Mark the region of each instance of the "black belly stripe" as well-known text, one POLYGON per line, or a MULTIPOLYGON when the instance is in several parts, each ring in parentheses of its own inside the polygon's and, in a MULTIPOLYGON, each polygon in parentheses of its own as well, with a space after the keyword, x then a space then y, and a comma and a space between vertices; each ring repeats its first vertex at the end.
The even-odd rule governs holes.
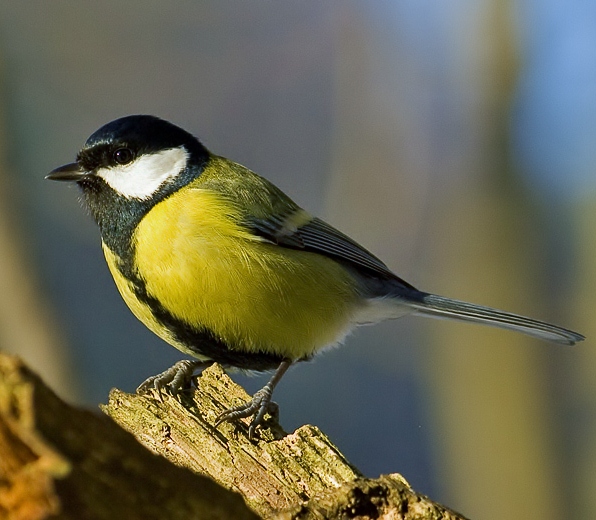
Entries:
MULTIPOLYGON (((173 335, 176 341, 182 344, 191 351, 226 366, 235 367, 248 370, 267 370, 276 368, 284 358, 280 355, 263 352, 243 352, 237 349, 231 349, 227 343, 220 339, 217 335, 207 328, 196 329, 174 316, 153 296, 148 293, 145 282, 132 267, 131 262, 120 258, 117 267, 123 276, 132 283, 135 296, 150 309, 154 318, 173 335)), ((134 253, 125 257, 133 257, 134 253)))

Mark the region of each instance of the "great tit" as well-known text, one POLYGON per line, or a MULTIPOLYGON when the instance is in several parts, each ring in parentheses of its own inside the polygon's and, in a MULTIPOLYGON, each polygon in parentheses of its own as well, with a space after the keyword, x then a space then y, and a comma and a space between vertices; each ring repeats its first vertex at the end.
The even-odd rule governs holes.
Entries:
POLYGON ((160 338, 191 357, 140 384, 138 392, 168 387, 175 392, 189 383, 194 372, 213 362, 252 371, 276 370, 271 380, 246 403, 222 412, 215 424, 252 416, 249 432, 251 439, 272 404, 272 391, 292 363, 308 360, 323 348, 337 344, 356 326, 411 314, 473 322, 518 331, 544 340, 570 345, 585 339, 581 334, 547 323, 498 310, 422 292, 394 274, 381 260, 332 226, 302 209, 276 186, 245 167, 208 151, 193 135, 167 121, 148 115, 132 115, 107 123, 89 137, 73 163, 54 169, 46 179, 76 182, 95 221, 99 225, 105 257, 118 290, 135 316, 160 338))

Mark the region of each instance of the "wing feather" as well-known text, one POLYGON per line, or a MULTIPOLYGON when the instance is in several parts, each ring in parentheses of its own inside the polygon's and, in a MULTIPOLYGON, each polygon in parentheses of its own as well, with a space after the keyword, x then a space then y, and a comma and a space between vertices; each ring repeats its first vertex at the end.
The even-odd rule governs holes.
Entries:
POLYGON ((364 267, 384 276, 394 276, 389 269, 382 261, 349 237, 330 225, 318 218, 314 218, 308 223, 297 230, 297 232, 305 246, 305 249, 310 250, 329 255, 354 264, 359 267, 364 267))
MULTIPOLYGON (((278 215, 270 219, 252 221, 251 226, 259 235, 267 240, 280 246, 303 250, 325 255, 350 265, 358 270, 365 270, 373 275, 391 279, 399 282, 405 286, 414 289, 411 285, 398 277, 378 258, 349 237, 319 218, 313 217, 308 218, 304 224, 297 227, 288 227, 287 222, 295 219, 297 212, 293 211, 288 215, 278 215)), ((307 215, 303 210, 297 210, 307 215)))

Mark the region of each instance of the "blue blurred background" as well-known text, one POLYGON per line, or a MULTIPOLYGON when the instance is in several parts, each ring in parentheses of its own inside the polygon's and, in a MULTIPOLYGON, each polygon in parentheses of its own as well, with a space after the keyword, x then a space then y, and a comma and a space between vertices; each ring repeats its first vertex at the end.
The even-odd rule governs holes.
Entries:
MULTIPOLYGON (((592 339, 596 334, 596 3, 583 0, 466 0, 439 2, 413 0, 321 2, 221 1, 113 1, 0 2, 0 348, 20 354, 67 400, 93 408, 105 401, 111 386, 131 391, 143 380, 182 357, 142 327, 119 298, 102 257, 97 229, 79 205, 77 189, 43 181, 45 173, 72 159, 88 135, 101 125, 125 114, 150 113, 169 119, 196 134, 214 152, 232 158, 272 180, 307 209, 322 216, 384 259, 400 276, 422 289, 554 321, 585 333, 589 340, 569 349, 493 329, 410 318, 358 330, 346 344, 290 371, 276 392, 283 426, 290 431, 305 423, 317 424, 367 476, 399 471, 417 489, 475 519, 596 519, 596 357, 592 339)), ((264 384, 264 377, 234 376, 252 392, 264 384)))

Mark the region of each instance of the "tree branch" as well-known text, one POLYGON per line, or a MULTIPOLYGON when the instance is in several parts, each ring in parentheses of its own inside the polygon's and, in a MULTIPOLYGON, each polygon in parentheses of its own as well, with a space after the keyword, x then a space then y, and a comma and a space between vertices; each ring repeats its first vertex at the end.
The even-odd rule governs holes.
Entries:
POLYGON ((237 493, 241 494, 250 508, 263 517, 283 519, 362 518, 426 519, 431 518, 459 519, 463 517, 413 491, 402 477, 396 474, 367 480, 352 466, 317 427, 304 426, 287 435, 273 418, 268 418, 255 441, 247 439, 248 422, 221 425, 216 431, 212 426, 217 415, 224 409, 249 398, 217 365, 205 370, 198 380, 198 388, 175 397, 155 393, 143 396, 113 390, 103 411, 151 451, 145 449, 107 417, 74 408, 61 401, 15 358, 0 355, 0 516, 21 513, 20 518, 42 519, 52 514, 60 518, 144 518, 256 518, 237 493))
POLYGON ((147 451, 136 440, 107 417, 72 407, 63 402, 15 357, 0 354, 0 518, 31 520, 50 518, 71 519, 175 519, 204 518, 231 519, 257 519, 256 515, 247 508, 240 496, 221 487, 205 476, 197 475, 147 451))

